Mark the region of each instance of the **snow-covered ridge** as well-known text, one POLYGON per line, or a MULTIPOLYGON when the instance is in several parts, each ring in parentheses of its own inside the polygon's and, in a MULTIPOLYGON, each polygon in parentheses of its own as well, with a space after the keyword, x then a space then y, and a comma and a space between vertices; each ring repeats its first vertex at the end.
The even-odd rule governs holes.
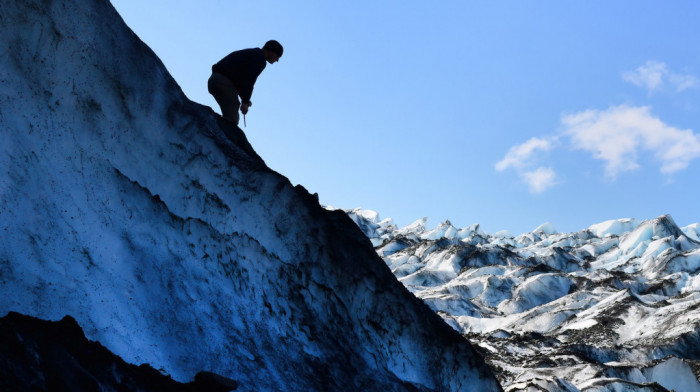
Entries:
POLYGON ((374 244, 377 252, 405 286, 437 312, 456 329, 478 342, 507 391, 526 391, 544 389, 550 391, 700 391, 700 298, 700 246, 697 223, 680 229, 669 215, 648 220, 620 219, 599 223, 575 233, 558 233, 551 223, 542 225, 531 232, 515 236, 502 232, 491 234, 483 232, 477 225, 457 229, 448 220, 428 230, 425 217, 404 228, 397 227, 390 219, 382 220, 376 212, 357 209, 347 212, 374 244))
POLYGON ((403 287, 373 250, 370 243, 344 213, 325 211, 303 187, 291 185, 288 179, 269 169, 248 143, 244 134, 207 108, 187 100, 158 58, 133 34, 106 0, 15 0, 0 3, 0 316, 12 311, 54 321, 71 314, 91 340, 96 340, 132 364, 148 363, 185 382, 204 369, 238 381, 241 391, 501 391, 492 373, 470 343, 403 287))

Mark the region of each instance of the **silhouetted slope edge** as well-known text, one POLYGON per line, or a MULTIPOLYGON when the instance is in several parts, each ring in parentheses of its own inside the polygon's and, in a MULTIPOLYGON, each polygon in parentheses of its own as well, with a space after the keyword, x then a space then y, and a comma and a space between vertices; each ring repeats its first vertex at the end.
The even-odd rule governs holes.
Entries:
POLYGON ((361 231, 341 212, 326 212, 307 191, 266 167, 239 130, 222 128, 211 109, 188 101, 155 55, 128 29, 107 1, 26 1, 0 2, 0 133, 0 233, 4 246, 0 250, 0 315, 12 311, 54 321, 69 313, 84 328, 86 335, 131 363, 148 363, 185 382, 200 370, 210 370, 241 382, 241 390, 329 391, 362 390, 403 391, 501 391, 486 363, 463 338, 398 283, 361 231), (230 143, 224 134, 227 130, 236 142, 230 143))
POLYGON ((237 389, 237 382, 206 372, 198 373, 194 382, 183 384, 178 383, 147 365, 137 366, 128 364, 98 343, 87 340, 80 327, 73 318, 68 316, 57 322, 45 321, 11 312, 0 320, 0 389, 4 392, 37 391, 96 391, 100 390, 152 392, 224 392, 237 389))

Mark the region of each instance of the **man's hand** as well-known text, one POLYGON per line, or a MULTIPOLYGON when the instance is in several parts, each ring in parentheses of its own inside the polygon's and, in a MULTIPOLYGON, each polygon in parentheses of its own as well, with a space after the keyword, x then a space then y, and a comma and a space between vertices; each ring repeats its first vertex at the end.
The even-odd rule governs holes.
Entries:
POLYGON ((251 102, 245 102, 241 104, 241 111, 243 114, 247 114, 248 110, 252 104, 251 102))

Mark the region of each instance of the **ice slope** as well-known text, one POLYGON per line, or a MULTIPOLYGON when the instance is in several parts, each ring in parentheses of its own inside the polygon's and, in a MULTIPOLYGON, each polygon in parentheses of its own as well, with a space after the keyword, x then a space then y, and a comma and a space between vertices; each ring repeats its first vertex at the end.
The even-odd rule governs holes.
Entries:
POLYGON ((212 371, 240 382, 242 391, 501 391, 483 358, 463 338, 399 283, 345 213, 325 211, 308 192, 267 167, 239 130, 219 121, 211 109, 188 101, 156 56, 132 33, 107 0, 13 0, 0 3, 0 316, 12 311, 55 321, 67 315, 74 317, 90 339, 98 341, 130 363, 148 363, 182 381, 190 381, 199 370, 212 371))
POLYGON ((445 222, 430 230, 426 228, 427 219, 423 218, 405 228, 399 228, 390 220, 381 220, 376 212, 358 209, 347 212, 372 240, 378 253, 401 281, 457 330, 476 341, 507 391, 700 391, 700 256, 697 223, 680 229, 669 215, 645 221, 622 219, 603 222, 576 233, 558 233, 552 224, 545 224, 532 231, 515 237, 501 233, 491 235, 480 230, 477 224, 461 230, 445 222))

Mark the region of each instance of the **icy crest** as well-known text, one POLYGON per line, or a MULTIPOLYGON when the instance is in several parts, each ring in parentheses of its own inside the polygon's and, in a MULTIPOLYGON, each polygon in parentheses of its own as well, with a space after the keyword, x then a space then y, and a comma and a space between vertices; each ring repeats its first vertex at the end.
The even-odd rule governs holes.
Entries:
POLYGON ((549 222, 547 222, 539 226, 534 230, 533 229, 533 233, 542 233, 547 235, 551 235, 558 234, 558 233, 555 228, 554 225, 549 222))
POLYGON ((421 220, 420 231, 402 228, 382 232, 382 241, 377 251, 404 285, 458 330, 477 342, 501 379, 506 391, 548 390, 553 392, 598 391, 700 391, 700 355, 697 350, 700 345, 700 247, 697 224, 679 228, 669 215, 643 221, 628 219, 609 220, 575 233, 558 233, 549 222, 530 232, 515 236, 502 232, 490 234, 475 230, 458 229, 446 222, 431 230, 425 228, 426 220, 421 220))
POLYGON ((698 223, 696 223, 685 227, 681 229, 689 238, 696 241, 700 241, 700 227, 698 223))
POLYGON ((616 220, 610 220, 600 223, 592 225, 588 228, 594 235, 601 238, 609 236, 620 236, 635 229, 641 222, 635 219, 620 219, 616 220))

